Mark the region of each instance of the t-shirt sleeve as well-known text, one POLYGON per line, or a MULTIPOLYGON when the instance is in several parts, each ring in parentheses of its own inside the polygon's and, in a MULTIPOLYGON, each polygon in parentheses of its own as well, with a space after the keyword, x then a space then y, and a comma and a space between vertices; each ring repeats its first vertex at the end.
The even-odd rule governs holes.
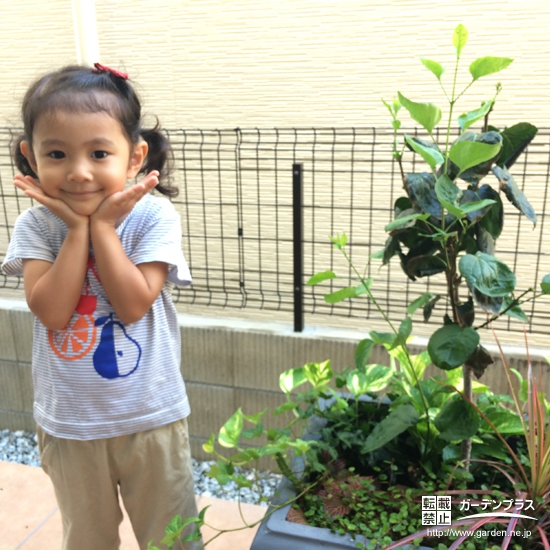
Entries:
POLYGON ((143 227, 145 228, 136 246, 128 257, 136 265, 149 262, 160 261, 169 264, 168 281, 180 286, 185 286, 191 284, 192 280, 189 268, 182 251, 181 242, 181 224, 180 217, 171 203, 167 200, 162 200, 159 208, 155 208, 154 212, 150 212, 147 220, 143 227))
POLYGON ((15 226, 9 244, 6 256, 1 267, 3 272, 8 275, 17 276, 22 275, 23 259, 39 259, 54 263, 55 259, 55 255, 50 240, 49 242, 47 226, 48 222, 46 218, 42 219, 39 212, 32 208, 20 214, 16 221, 15 226))

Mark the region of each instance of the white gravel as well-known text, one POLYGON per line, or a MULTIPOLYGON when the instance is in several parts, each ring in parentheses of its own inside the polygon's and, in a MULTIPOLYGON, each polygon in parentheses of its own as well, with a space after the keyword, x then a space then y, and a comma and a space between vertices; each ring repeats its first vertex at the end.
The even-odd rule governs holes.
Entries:
MULTIPOLYGON (((5 429, 0 431, 0 460, 10 462, 40 467, 40 459, 38 450, 36 434, 20 431, 10 431, 5 429)), ((266 501, 273 495, 281 479, 280 475, 235 467, 235 474, 241 474, 254 483, 253 488, 242 488, 240 498, 241 502, 264 505, 268 505, 266 501)), ((215 479, 210 478, 207 474, 216 461, 202 462, 193 459, 194 476, 196 493, 202 496, 210 496, 227 500, 239 500, 237 485, 232 481, 221 487, 215 479)))

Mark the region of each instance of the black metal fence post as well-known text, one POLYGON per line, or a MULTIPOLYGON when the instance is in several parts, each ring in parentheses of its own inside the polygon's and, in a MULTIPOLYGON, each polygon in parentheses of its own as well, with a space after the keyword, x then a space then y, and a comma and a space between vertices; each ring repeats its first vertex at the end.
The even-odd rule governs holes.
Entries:
POLYGON ((303 291, 303 189, 303 164, 293 164, 293 258, 294 274, 293 278, 294 286, 294 332, 302 332, 304 327, 303 300, 304 302, 303 291))

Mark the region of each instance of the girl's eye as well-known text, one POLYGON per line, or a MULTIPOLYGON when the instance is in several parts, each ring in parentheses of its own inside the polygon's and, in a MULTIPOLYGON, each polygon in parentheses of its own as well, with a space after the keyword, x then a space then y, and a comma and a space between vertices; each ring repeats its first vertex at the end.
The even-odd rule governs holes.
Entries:
POLYGON ((103 159, 107 157, 108 153, 105 151, 94 151, 92 154, 92 158, 97 159, 103 159))
POLYGON ((50 151, 52 152, 48 153, 48 156, 54 159, 61 159, 65 157, 65 154, 61 151, 50 151))

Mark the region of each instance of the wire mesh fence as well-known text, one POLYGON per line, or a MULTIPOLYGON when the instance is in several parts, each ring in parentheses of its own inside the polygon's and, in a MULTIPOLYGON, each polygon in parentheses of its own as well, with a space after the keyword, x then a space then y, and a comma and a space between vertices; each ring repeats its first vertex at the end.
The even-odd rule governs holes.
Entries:
MULTIPOLYGON (((175 167, 174 178, 181 192, 173 201, 182 218, 183 248, 195 281, 190 289, 173 289, 176 303, 192 305, 194 311, 203 312, 222 309, 287 312, 289 322, 295 309, 293 211, 294 207, 292 165, 302 164, 303 178, 302 217, 303 281, 316 272, 332 269, 345 278, 354 275, 340 253, 331 246, 328 236, 345 232, 349 237, 349 256, 365 275, 374 277, 373 294, 392 320, 401 320, 410 301, 425 291, 445 294, 445 281, 442 275, 411 281, 403 273, 396 257, 383 269, 380 261, 369 261, 371 254, 383 248, 387 235, 383 228, 392 219, 394 201, 404 193, 398 168, 391 158, 393 132, 384 129, 359 128, 242 129, 228 130, 167 130, 174 152, 175 167)), ((538 221, 536 228, 505 200, 505 228, 497 243, 497 255, 517 273, 518 291, 537 286, 545 273, 550 273, 550 255, 544 245, 548 201, 547 186, 550 174, 550 129, 539 129, 539 133, 511 170, 537 213, 538 221)), ((369 325, 375 327, 383 318, 371 301, 358 299, 337 304, 327 304, 322 295, 347 284, 345 280, 303 289, 303 307, 309 321, 331 316, 337 325, 343 319, 369 319, 369 325)), ((4 258, 16 216, 32 202, 12 186, 14 170, 9 151, 14 132, 0 128, 0 189, 2 200, 0 230, 0 260, 4 258)), ((525 312, 532 317, 529 332, 545 335, 550 329, 550 317, 544 302, 534 302, 525 312)), ((18 278, 1 275, 0 286, 5 291, 21 291, 22 283, 18 278)), ((405 171, 423 171, 413 154, 406 154, 405 171)), ((497 325, 504 330, 522 332, 522 324, 504 319, 497 325)), ((401 130, 421 136, 415 128, 401 130)))

